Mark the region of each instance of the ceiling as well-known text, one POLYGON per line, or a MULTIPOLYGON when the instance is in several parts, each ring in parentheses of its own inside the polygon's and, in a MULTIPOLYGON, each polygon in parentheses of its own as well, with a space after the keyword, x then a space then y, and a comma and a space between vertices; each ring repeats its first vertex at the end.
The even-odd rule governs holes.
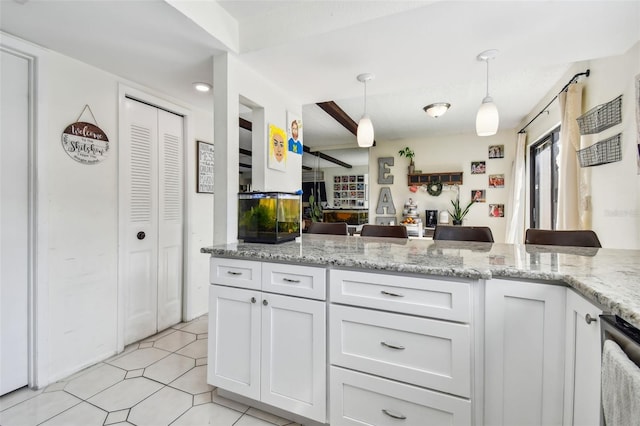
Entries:
MULTIPOLYGON (((367 85, 367 110, 374 124, 377 142, 475 132, 475 114, 486 92, 486 65, 475 58, 486 49, 499 49, 499 55, 490 63, 489 90, 500 111, 500 129, 514 129, 560 79, 573 63, 624 53, 640 39, 640 1, 591 0, 585 1, 450 1, 343 1, 315 0, 279 1, 207 0, 194 1, 0 0, 0 29, 207 110, 212 110, 212 95, 197 93, 191 88, 194 81, 212 81, 212 56, 228 50, 238 54, 241 61, 257 70, 276 85, 287 88, 303 106, 304 144, 355 165, 367 163, 366 150, 356 148, 355 137, 316 106, 317 102, 334 101, 357 122, 364 109, 364 86, 355 77, 364 72, 376 74, 367 85), (170 4, 203 6, 208 1, 216 18, 228 14, 227 21, 238 26, 237 44, 225 39, 223 26, 213 24, 210 15, 198 18, 209 24, 206 31, 170 4), (453 104, 449 112, 437 119, 429 117, 421 110, 426 104, 443 101, 453 104)), ((330 165, 305 154, 303 164, 322 167, 330 165)))

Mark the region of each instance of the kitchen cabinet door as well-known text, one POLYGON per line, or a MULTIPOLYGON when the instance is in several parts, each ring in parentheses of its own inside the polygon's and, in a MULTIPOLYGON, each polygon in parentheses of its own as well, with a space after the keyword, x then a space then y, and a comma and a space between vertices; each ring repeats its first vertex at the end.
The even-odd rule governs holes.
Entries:
POLYGON ((260 400, 260 354, 261 292, 250 290, 211 285, 210 290, 209 336, 208 343, 208 365, 207 380, 210 384, 224 389, 256 400, 260 400))
POLYGON ((562 425, 563 415, 564 349, 565 345, 564 330, 566 288, 562 286, 504 280, 492 280, 486 284, 485 337, 485 424, 498 425, 562 425))
POLYGON ((326 418, 326 306, 325 302, 272 294, 262 293, 262 354, 261 377, 261 400, 266 403, 317 421, 324 423, 326 418))
POLYGON ((600 422, 601 355, 599 316, 602 311, 572 290, 567 288, 566 313, 566 341, 565 372, 564 413, 564 425, 598 426, 600 422))

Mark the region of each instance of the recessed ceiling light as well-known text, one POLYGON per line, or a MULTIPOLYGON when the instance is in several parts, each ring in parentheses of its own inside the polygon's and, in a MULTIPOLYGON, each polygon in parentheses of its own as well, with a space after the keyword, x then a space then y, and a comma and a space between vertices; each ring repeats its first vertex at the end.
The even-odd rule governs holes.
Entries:
POLYGON ((197 91, 202 92, 208 92, 212 89, 212 85, 204 82, 195 82, 194 81, 193 86, 197 91))

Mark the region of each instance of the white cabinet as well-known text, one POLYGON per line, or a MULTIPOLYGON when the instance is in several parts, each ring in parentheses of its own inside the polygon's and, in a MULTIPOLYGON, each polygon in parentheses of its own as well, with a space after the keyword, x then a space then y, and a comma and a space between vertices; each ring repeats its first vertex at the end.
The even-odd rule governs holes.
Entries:
POLYGON ((271 288, 272 282, 262 287, 265 270, 270 271, 266 276, 277 276, 276 282, 283 283, 282 289, 291 284, 293 293, 306 292, 321 285, 308 276, 324 281, 324 269, 228 259, 211 258, 211 275, 213 284, 210 288, 208 383, 220 388, 323 423, 326 419, 326 303, 322 301, 271 293, 254 288, 271 288), (252 289, 236 288, 246 284, 252 289))
POLYGON ((563 415, 564 352, 565 343, 564 328, 566 288, 562 286, 494 279, 486 282, 485 306, 485 425, 562 425, 563 415))
POLYGON ((437 424, 470 425, 472 416, 473 348, 471 285, 469 281, 438 279, 358 271, 330 270, 330 277, 330 395, 330 420, 332 425, 414 425, 437 424))
POLYGON ((601 356, 599 315, 603 312, 591 303, 570 289, 567 289, 565 334, 566 334, 564 411, 564 425, 598 426, 600 422, 600 392, 601 356))

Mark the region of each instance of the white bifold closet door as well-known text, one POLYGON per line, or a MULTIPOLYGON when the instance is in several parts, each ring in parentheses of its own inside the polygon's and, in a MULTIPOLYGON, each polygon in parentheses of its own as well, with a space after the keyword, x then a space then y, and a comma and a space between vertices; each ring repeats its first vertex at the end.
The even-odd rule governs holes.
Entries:
POLYGON ((13 52, 0 50, 0 93, 1 97, 0 114, 0 196, 0 395, 27 385, 28 379, 28 298, 30 217, 29 194, 29 137, 30 133, 29 102, 29 60, 13 52))
POLYGON ((127 136, 120 145, 121 211, 122 242, 121 249, 121 276, 124 292, 125 329, 124 344, 131 343, 164 329, 181 321, 183 269, 183 117, 127 98, 125 102, 124 124, 127 136))

